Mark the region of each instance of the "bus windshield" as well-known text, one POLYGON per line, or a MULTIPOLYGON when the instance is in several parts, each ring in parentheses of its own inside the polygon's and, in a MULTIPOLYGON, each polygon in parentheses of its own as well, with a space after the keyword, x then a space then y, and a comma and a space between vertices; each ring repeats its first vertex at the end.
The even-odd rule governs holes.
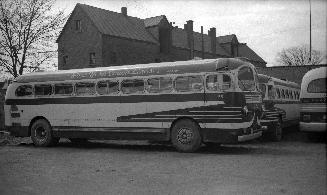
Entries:
POLYGON ((326 93, 326 78, 320 78, 318 79, 312 80, 309 84, 307 90, 310 93, 326 93))
POLYGON ((240 69, 238 73, 238 82, 239 88, 243 91, 254 91, 255 89, 255 81, 252 69, 249 67, 244 67, 240 69))

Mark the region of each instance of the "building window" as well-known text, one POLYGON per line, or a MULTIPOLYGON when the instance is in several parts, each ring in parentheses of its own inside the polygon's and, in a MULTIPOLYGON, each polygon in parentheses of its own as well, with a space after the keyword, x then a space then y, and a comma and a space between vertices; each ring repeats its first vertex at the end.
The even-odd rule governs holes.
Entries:
POLYGON ((96 64, 96 60, 95 53, 90 53, 89 58, 89 64, 91 65, 95 65, 96 64))
POLYGON ((63 64, 66 65, 68 60, 68 56, 63 56, 63 64))
POLYGON ((75 20, 75 31, 81 32, 81 21, 79 20, 75 20))

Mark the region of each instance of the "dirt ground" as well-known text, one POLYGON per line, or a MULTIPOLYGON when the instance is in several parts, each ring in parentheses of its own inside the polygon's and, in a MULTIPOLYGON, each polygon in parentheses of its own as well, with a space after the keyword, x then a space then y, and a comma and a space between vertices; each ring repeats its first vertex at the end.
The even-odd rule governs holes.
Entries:
POLYGON ((14 139, 10 140, 0 139, 0 190, 0 194, 149 194, 316 194, 326 194, 326 145, 322 142, 312 142, 305 139, 301 133, 295 132, 286 135, 283 141, 278 143, 274 142, 253 141, 248 143, 233 145, 226 145, 216 148, 203 147, 196 153, 178 153, 173 147, 165 145, 151 144, 147 142, 115 141, 94 141, 81 145, 74 145, 67 140, 62 139, 57 147, 45 148, 38 148, 33 146, 29 139, 14 139))

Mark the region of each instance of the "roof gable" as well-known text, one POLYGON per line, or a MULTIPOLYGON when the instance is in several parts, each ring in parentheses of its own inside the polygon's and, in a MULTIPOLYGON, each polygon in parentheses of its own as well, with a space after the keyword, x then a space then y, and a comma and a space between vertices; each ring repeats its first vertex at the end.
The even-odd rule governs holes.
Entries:
POLYGON ((217 37, 217 41, 221 44, 228 43, 232 43, 230 42, 236 41, 238 44, 238 42, 237 38, 235 34, 230 34, 232 35, 226 35, 217 37))
POLYGON ((242 43, 238 45, 238 52, 239 56, 245 57, 253 61, 259 62, 266 63, 260 56, 255 53, 252 49, 247 46, 247 44, 243 43, 242 43))
POLYGON ((158 26, 163 19, 165 19, 167 18, 163 15, 159 15, 161 16, 158 16, 147 18, 143 20, 144 22, 144 24, 146 28, 156 26, 158 26))
POLYGON ((145 28, 145 24, 144 24, 143 20, 135 17, 127 16, 122 15, 124 14, 114 12, 107 10, 83 4, 78 3, 75 7, 73 13, 78 7, 82 9, 84 13, 88 16, 95 26, 102 34, 131 39, 148 42, 156 44, 159 44, 149 33, 145 28))

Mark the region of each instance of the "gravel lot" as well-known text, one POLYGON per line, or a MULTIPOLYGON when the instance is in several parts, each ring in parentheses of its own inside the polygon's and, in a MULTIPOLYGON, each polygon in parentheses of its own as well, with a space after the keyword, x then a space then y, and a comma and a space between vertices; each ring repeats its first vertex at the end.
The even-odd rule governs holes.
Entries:
POLYGON ((6 141, 0 139, 0 184, 0 194, 316 194, 326 194, 326 143, 308 141, 303 134, 296 132, 287 133, 281 143, 257 141, 235 145, 226 145, 216 148, 203 147, 196 153, 179 153, 171 146, 152 144, 146 142, 108 141, 94 141, 81 145, 75 145, 63 138, 57 147, 47 148, 35 148, 29 139, 17 139, 6 141))

